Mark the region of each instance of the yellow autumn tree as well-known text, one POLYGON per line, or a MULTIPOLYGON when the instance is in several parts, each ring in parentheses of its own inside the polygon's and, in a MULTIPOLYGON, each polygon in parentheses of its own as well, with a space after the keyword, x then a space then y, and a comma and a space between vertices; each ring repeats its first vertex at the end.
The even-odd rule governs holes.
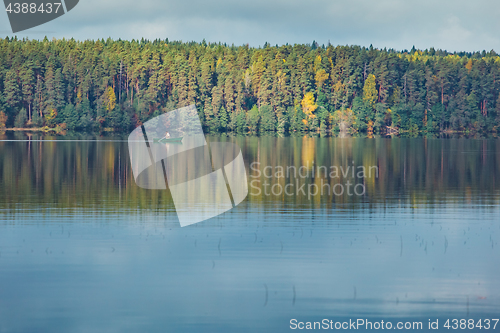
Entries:
POLYGON ((321 65, 322 59, 320 55, 319 55, 315 58, 314 63, 314 71, 317 72, 321 67, 321 65))
POLYGON ((316 73, 315 78, 317 87, 320 88, 321 88, 324 82, 329 78, 329 74, 323 69, 319 69, 316 73))
POLYGON ((8 118, 6 114, 2 111, 0 111, 0 129, 2 129, 6 127, 6 123, 8 118))
POLYGON ((376 88, 376 79, 374 75, 372 74, 371 73, 365 81, 363 89, 363 101, 367 103, 373 108, 378 98, 378 92, 376 88))
POLYGON ((312 92, 307 92, 301 102, 302 109, 304 114, 307 116, 304 120, 303 118, 303 123, 307 125, 309 120, 313 119, 317 116, 314 113, 318 106, 315 102, 314 95, 312 92))
POLYGON ((77 94, 77 103, 78 105, 81 101, 82 102, 83 99, 82 94, 82 90, 80 89, 78 89, 77 94))
POLYGON ((107 111, 109 112, 113 111, 116 105, 116 97, 114 91, 112 87, 108 87, 105 93, 105 97, 104 104, 107 111))
POLYGON ((473 65, 472 59, 469 59, 469 60, 466 65, 467 66, 465 66, 469 73, 470 73, 471 70, 473 65))
POLYGON ((47 112, 44 117, 47 125, 51 126, 55 126, 56 124, 56 118, 58 114, 57 110, 53 108, 49 108, 50 112, 47 112))

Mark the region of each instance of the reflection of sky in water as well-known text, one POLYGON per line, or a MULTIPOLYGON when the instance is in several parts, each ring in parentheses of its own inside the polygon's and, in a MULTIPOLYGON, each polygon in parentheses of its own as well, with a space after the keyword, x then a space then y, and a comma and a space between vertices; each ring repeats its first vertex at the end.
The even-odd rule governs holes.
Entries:
POLYGON ((407 207, 375 210, 371 213, 311 211, 305 210, 283 215, 281 205, 254 207, 249 203, 244 203, 231 212, 203 224, 180 229, 173 214, 165 223, 160 217, 166 212, 146 214, 140 217, 126 217, 126 213, 95 218, 73 213, 62 219, 56 215, 41 216, 36 211, 18 212, 16 226, 3 224, 1 236, 1 328, 10 331, 43 328, 61 332, 74 330, 135 331, 196 330, 207 325, 206 331, 251 331, 261 326, 285 332, 291 318, 310 320, 321 318, 362 318, 387 319, 398 317, 422 320, 450 315, 461 318, 498 314, 500 302, 499 274, 500 270, 498 209, 443 207, 438 212, 426 210, 410 212, 407 207))
MULTIPOLYGON (((136 188, 121 181, 119 193, 99 185, 107 180, 100 180, 97 170, 90 176, 99 180, 94 186, 72 181, 72 175, 58 188, 55 180, 51 183, 30 172, 40 188, 52 187, 51 196, 30 193, 20 177, 15 191, 8 187, 9 197, 2 195, 0 205, 0 331, 17 332, 36 331, 65 332, 276 332, 289 331, 289 321, 293 318, 304 321, 330 319, 416 320, 424 322, 436 318, 497 318, 500 313, 500 216, 498 191, 485 190, 479 185, 468 190, 465 198, 460 189, 442 186, 447 197, 441 198, 428 182, 412 184, 419 190, 374 192, 359 202, 326 205, 301 201, 282 201, 275 197, 248 199, 231 211, 211 220, 181 229, 170 201, 160 198, 149 210, 132 200, 132 204, 123 204, 136 188), (97 185, 100 202, 89 201, 88 192, 97 185), (59 205, 70 197, 77 203, 68 208, 59 205), (435 198, 424 199, 432 192, 435 198), (87 200, 79 206, 81 196, 87 200)), ((0 186, 7 186, 13 179, 2 176, 0 186)), ((143 199, 139 194, 137 201, 152 202, 151 198, 143 199)), ((492 183, 497 172, 490 169, 492 183)), ((108 147, 100 147, 102 156, 108 147)), ((408 170, 418 169, 414 163, 408 170)), ((263 159, 264 148, 258 154, 263 159)))

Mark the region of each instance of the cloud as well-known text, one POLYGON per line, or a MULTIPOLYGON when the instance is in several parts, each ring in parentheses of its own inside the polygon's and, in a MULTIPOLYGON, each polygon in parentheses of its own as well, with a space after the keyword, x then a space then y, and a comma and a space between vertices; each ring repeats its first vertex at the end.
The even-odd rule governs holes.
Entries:
MULTIPOLYGON (((82 0, 74 10, 57 20, 19 35, 39 38, 46 31, 52 31, 48 37, 86 39, 106 38, 139 39, 144 37, 151 40, 156 38, 189 41, 209 41, 240 45, 248 43, 254 47, 266 43, 279 44, 311 43, 314 39, 324 45, 330 40, 332 44, 373 46, 382 48, 409 49, 414 45, 423 49, 432 47, 453 51, 500 50, 500 40, 496 36, 500 23, 495 16, 500 10, 500 2, 493 0, 478 0, 474 2, 462 0, 421 0, 417 2, 405 0, 256 0, 217 0, 213 1, 199 0, 145 0, 140 2, 129 0, 82 0)), ((8 22, 1 20, 0 31, 9 31, 8 22)))
POLYGON ((445 28, 440 31, 439 36, 442 40, 447 42, 454 43, 462 43, 466 42, 469 38, 473 36, 473 33, 463 27, 460 22, 460 19, 452 15, 446 20, 446 24, 445 28))

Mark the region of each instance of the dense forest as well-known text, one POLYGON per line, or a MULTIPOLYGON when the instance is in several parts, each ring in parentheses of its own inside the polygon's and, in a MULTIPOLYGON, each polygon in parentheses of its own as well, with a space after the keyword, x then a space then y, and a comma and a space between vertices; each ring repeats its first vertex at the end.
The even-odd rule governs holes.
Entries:
POLYGON ((195 104, 207 132, 331 132, 370 133, 463 131, 468 132, 494 132, 500 124, 500 57, 495 52, 455 53, 432 49, 421 51, 416 49, 400 51, 353 46, 295 45, 271 46, 267 44, 260 48, 220 44, 171 42, 167 40, 142 41, 102 40, 93 41, 59 40, 22 40, 6 38, 0 41, 0 128, 50 128, 87 131, 127 131, 160 114, 186 105, 195 104))

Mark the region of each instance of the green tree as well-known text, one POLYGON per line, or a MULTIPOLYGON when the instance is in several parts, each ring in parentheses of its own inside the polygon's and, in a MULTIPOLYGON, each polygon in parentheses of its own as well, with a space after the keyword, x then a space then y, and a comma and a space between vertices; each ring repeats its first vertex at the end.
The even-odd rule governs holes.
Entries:
POLYGON ((39 127, 43 126, 43 120, 40 116, 38 112, 36 112, 32 114, 31 125, 34 127, 40 128, 39 127))
POLYGON ((28 108, 28 120, 31 120, 32 114, 32 105, 34 97, 34 73, 31 67, 28 64, 27 66, 23 66, 22 70, 20 74, 22 85, 22 92, 24 105, 28 108))
POLYGON ((20 93, 21 91, 19 84, 17 75, 14 69, 12 69, 7 71, 4 82, 4 90, 3 92, 4 98, 8 106, 12 107, 16 107, 20 103, 21 99, 20 93))
POLYGON ((70 103, 71 104, 67 104, 63 111, 64 122, 66 125, 67 129, 72 130, 74 130, 79 127, 80 123, 80 118, 74 105, 70 103))
POLYGON ((274 111, 270 105, 265 105, 263 106, 262 106, 259 113, 260 113, 260 131, 263 132, 272 132, 276 130, 276 119, 274 111))
POLYGON ((228 114, 225 108, 221 106, 218 113, 219 123, 220 128, 222 131, 226 131, 229 123, 228 114))
POLYGON ((17 128, 24 128, 25 125, 28 119, 27 118, 27 113, 25 109, 23 108, 22 108, 16 117, 14 122, 14 126, 17 128))
POLYGON ((374 108, 376 103, 378 99, 378 93, 376 87, 376 79, 374 75, 372 74, 371 73, 365 81, 363 89, 363 100, 369 107, 374 108))
POLYGON ((248 111, 247 121, 249 129, 253 132, 257 132, 259 126, 260 118, 260 114, 258 109, 256 105, 255 104, 249 112, 248 111))

